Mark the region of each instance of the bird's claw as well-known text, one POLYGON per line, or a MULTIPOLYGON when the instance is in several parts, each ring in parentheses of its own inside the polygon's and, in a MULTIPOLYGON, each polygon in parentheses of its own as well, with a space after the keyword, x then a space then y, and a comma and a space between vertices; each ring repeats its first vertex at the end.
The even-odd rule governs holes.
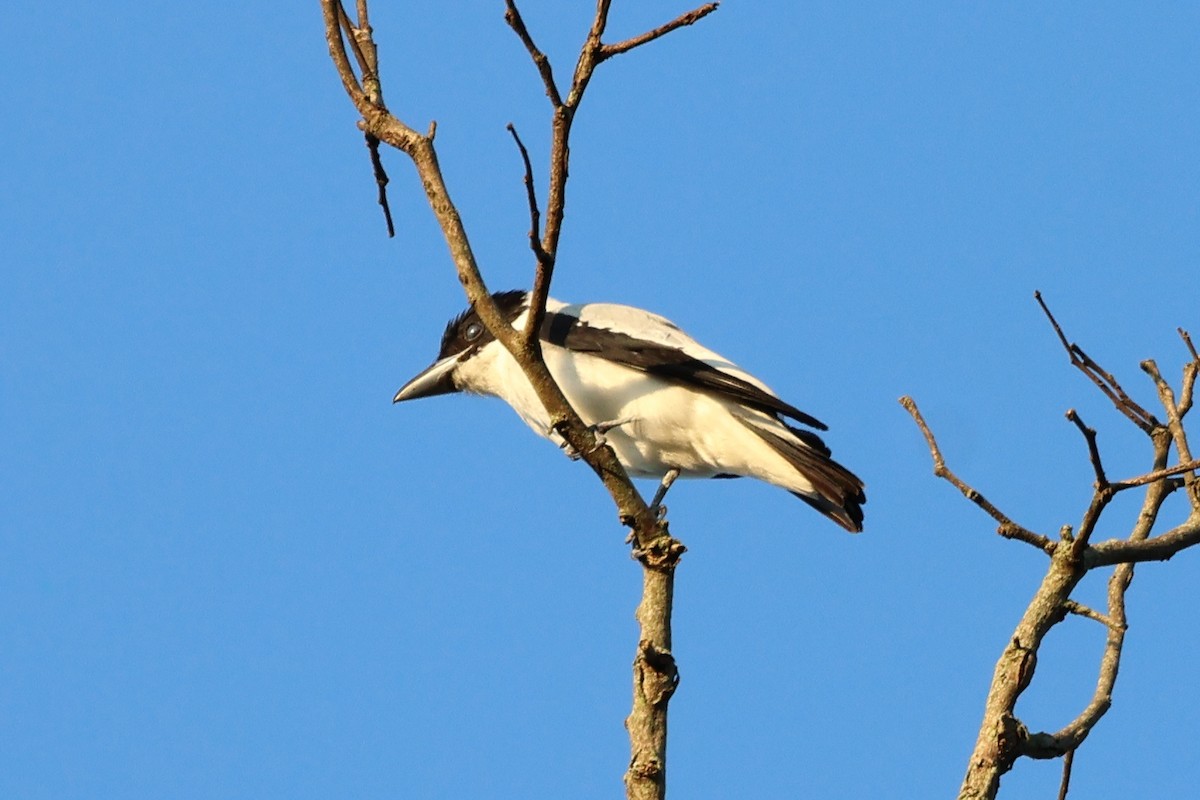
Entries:
POLYGON ((575 461, 582 459, 582 454, 568 442, 564 440, 559 446, 570 460, 575 461))
POLYGON ((632 422, 634 418, 622 418, 620 419, 588 425, 587 429, 592 433, 594 442, 591 448, 584 452, 580 451, 565 440, 553 426, 548 433, 553 438, 557 438, 562 440, 559 446, 571 460, 576 461, 595 452, 608 444, 606 433, 612 429, 632 422))

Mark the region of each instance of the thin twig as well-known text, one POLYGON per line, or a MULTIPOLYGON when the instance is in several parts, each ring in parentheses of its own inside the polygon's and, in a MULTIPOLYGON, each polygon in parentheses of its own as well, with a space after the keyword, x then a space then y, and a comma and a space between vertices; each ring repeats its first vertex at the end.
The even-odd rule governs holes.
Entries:
POLYGON ((326 30, 326 37, 332 60, 346 90, 355 106, 361 111, 362 106, 366 101, 366 97, 350 63, 345 47, 345 43, 342 33, 340 19, 346 15, 339 1, 323 0, 322 6, 326 30))
POLYGON ((358 31, 350 19, 343 6, 339 2, 337 10, 341 29, 349 42, 359 68, 359 74, 364 78, 373 71, 362 47, 358 36, 356 35, 358 31))
POLYGON ((1018 525, 987 500, 983 495, 957 477, 947 466, 931 430, 921 414, 914 400, 910 397, 904 396, 898 401, 910 413, 925 439, 933 460, 935 474, 951 483, 969 500, 983 510, 999 523, 998 533, 1007 538, 1017 539, 1033 546, 1051 555, 1054 551, 1056 546, 1052 540, 1018 525))
POLYGON ((1090 459, 1096 479, 1098 489, 1108 485, 1097 444, 1097 431, 1085 425, 1074 409, 1069 409, 1066 414, 1067 419, 1074 423, 1083 435, 1087 443, 1090 459))
POLYGON ((1072 364, 1085 374, 1115 405, 1119 411, 1145 432, 1149 433, 1160 424, 1155 417, 1140 406, 1128 396, 1112 374, 1104 370, 1076 344, 1069 342, 1062 329, 1044 301, 1040 292, 1035 291, 1035 298, 1053 327, 1060 341, 1068 353, 1072 364))
MULTIPOLYGON (((1168 419, 1168 428, 1175 445, 1176 452, 1181 462, 1191 462, 1192 458, 1186 430, 1172 389, 1168 382, 1162 377, 1154 360, 1148 359, 1141 363, 1142 369, 1151 376, 1156 386, 1160 401, 1166 411, 1168 419)), ((1182 476, 1185 483, 1191 490, 1197 477, 1189 471, 1182 476)), ((1200 495, 1193 495, 1193 504, 1200 502, 1200 495)))
POLYGON ((540 238, 540 214, 536 196, 532 167, 528 152, 513 124, 509 123, 507 127, 519 150, 524 168, 524 180, 530 217, 529 245, 535 256, 537 264, 534 282, 529 304, 529 317, 524 336, 527 346, 539 344, 538 336, 545 314, 545 308, 554 266, 554 258, 543 248, 540 238))
POLYGON ((1193 391, 1200 368, 1200 355, 1197 351, 1188 332, 1182 328, 1176 328, 1191 356, 1191 360, 1185 365, 1181 385, 1180 399, 1177 406, 1179 417, 1182 419, 1192 407, 1193 399, 1193 391))
POLYGON ((1075 751, 1071 749, 1063 756, 1062 774, 1058 796, 1058 800, 1066 800, 1068 793, 1075 751))
POLYGON ((537 47, 527 29, 514 0, 505 0, 506 5, 505 18, 507 24, 511 27, 527 50, 537 69, 542 79, 547 95, 555 109, 563 105, 548 57, 537 47))
POLYGON ((1073 600, 1067 600, 1063 605, 1065 610, 1070 613, 1087 618, 1100 623, 1108 627, 1113 627, 1117 625, 1113 620, 1089 607, 1073 600))
POLYGON ((1189 332, 1181 327, 1177 327, 1177 331, 1190 353, 1193 361, 1200 362, 1200 354, 1198 354, 1197 350, 1192 341, 1189 332))
POLYGON ((395 237, 395 230, 386 189, 389 182, 388 176, 383 166, 379 151, 380 139, 368 132, 364 134, 369 151, 375 179, 378 187, 377 201, 384 213, 389 238, 395 237))
POLYGON ((613 44, 601 46, 598 56, 600 62, 657 39, 679 28, 691 25, 718 9, 719 2, 712 2, 683 14, 671 21, 641 35, 613 44))
POLYGON ((1200 459, 1196 459, 1186 463, 1155 471, 1133 478, 1116 482, 1110 485, 1115 489, 1125 489, 1148 484, 1172 476, 1191 472, 1200 469, 1200 459))

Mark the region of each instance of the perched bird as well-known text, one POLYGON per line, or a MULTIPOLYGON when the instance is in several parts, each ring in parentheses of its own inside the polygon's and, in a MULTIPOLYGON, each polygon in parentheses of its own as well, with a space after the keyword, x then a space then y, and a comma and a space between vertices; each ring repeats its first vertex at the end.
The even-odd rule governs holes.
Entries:
MULTIPOLYGON (((816 434, 788 423, 785 418, 824 431, 827 426, 777 397, 766 385, 725 358, 699 344, 664 317, 633 307, 605 303, 567 304, 549 298, 540 335, 545 364, 575 411, 608 443, 631 476, 662 479, 655 507, 676 477, 721 478, 752 477, 786 489, 852 533, 862 530, 863 481, 830 457, 830 451, 816 434)), ((536 432, 565 447, 533 389, 511 354, 488 332, 472 306, 447 324, 436 361, 405 384, 395 395, 394 402, 461 391, 500 397, 536 432)), ((509 291, 492 294, 505 319, 520 330, 527 319, 528 292, 509 291)))

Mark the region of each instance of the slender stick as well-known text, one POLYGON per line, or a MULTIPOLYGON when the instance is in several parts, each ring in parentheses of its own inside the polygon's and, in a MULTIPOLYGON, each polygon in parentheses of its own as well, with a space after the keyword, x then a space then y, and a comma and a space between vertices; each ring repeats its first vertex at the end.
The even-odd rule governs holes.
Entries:
POLYGON ((705 5, 684 13, 673 20, 650 31, 615 44, 603 45, 600 50, 599 57, 601 62, 613 56, 621 54, 661 37, 681 27, 690 26, 714 11, 719 7, 719 2, 711 2, 705 5))
POLYGON ((957 488, 965 497, 983 510, 999 524, 998 533, 1005 537, 1025 542, 1049 554, 1053 554, 1056 546, 1049 538, 1029 530, 1015 523, 992 504, 979 492, 957 477, 946 465, 944 458, 933 434, 912 397, 904 396, 898 401, 910 413, 924 437, 933 461, 935 475, 944 479, 957 488))
POLYGON ((1075 750, 1070 750, 1065 755, 1063 759, 1062 774, 1058 796, 1058 800, 1066 800, 1068 794, 1075 750))

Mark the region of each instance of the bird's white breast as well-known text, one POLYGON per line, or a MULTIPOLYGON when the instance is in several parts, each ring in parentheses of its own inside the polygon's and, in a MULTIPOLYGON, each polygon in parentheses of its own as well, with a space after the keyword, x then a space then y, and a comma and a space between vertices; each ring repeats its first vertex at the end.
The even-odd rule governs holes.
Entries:
MULTIPOLYGON (((750 475, 767 479, 792 472, 786 463, 739 419, 751 417, 765 425, 779 426, 778 420, 705 391, 663 379, 586 352, 575 352, 543 341, 543 353, 547 367, 565 396, 586 424, 630 420, 604 434, 619 459, 633 476, 660 478, 670 468, 680 469, 684 476, 706 477, 722 473, 750 475)), ((537 434, 553 440, 549 416, 513 357, 501 347, 488 347, 462 364, 456 377, 462 389, 504 399, 537 434)), ((638 336, 648 335, 770 391, 767 387, 721 356, 699 345, 667 320, 622 306, 566 306, 552 300, 547 310, 567 313, 611 328, 625 327, 619 323, 639 323, 638 336), (637 320, 623 320, 622 314, 639 313, 637 320)))

